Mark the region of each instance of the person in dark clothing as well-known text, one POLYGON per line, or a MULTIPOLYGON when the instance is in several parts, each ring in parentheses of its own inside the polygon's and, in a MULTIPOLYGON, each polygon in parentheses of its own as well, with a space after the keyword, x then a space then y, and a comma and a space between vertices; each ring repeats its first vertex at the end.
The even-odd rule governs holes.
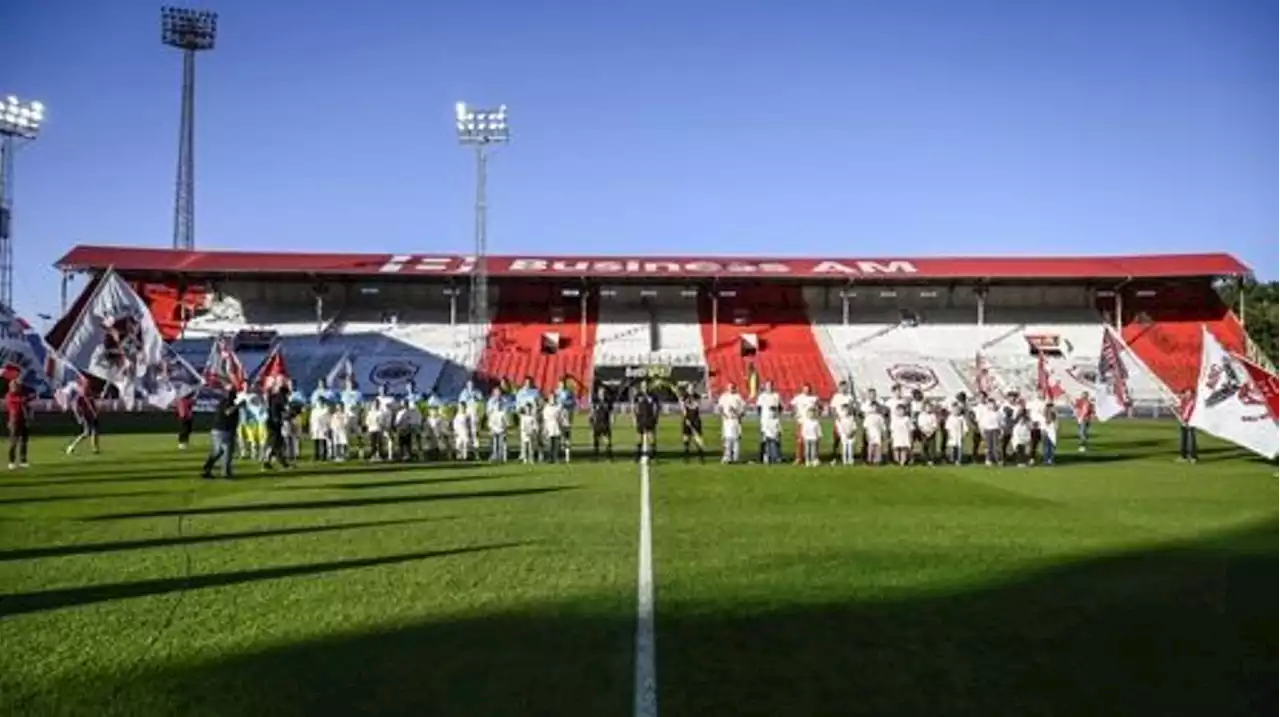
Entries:
POLYGON ((10 470, 20 467, 28 467, 28 448, 31 417, 30 397, 17 380, 13 378, 10 382, 5 402, 7 415, 7 423, 9 438, 9 455, 8 466, 10 470))
POLYGON ((273 469, 273 460, 278 459, 282 467, 290 467, 287 449, 285 443, 283 430, 285 421, 290 418, 290 396, 288 390, 278 378, 267 395, 267 417, 266 421, 267 441, 267 447, 263 459, 263 469, 273 469))
POLYGON ((696 394, 689 390, 683 397, 681 401, 682 419, 682 438, 684 453, 684 461, 688 461, 690 457, 691 445, 696 445, 699 462, 705 462, 705 453, 700 405, 696 394))
MULTIPOLYGON (((1184 420, 1180 420, 1180 447, 1178 461, 1183 462, 1198 463, 1197 436, 1196 429, 1184 420)), ((1191 411, 1195 404, 1195 391, 1187 390, 1180 396, 1181 412, 1183 416, 1190 415, 1191 411)))
POLYGON ((642 382, 633 399, 633 416, 637 433, 636 459, 640 460, 641 456, 647 456, 652 460, 656 455, 656 434, 659 408, 656 397, 649 393, 647 384, 642 382))
POLYGON ((179 450, 187 450, 190 438, 193 428, 193 418, 194 400, 191 395, 187 395, 180 398, 176 401, 176 412, 179 423, 178 438, 178 442, 179 450))
POLYGON ((213 467, 221 461, 223 477, 227 479, 233 478, 233 470, 240 413, 240 404, 239 395, 235 388, 231 387, 219 402, 214 414, 211 432, 211 449, 203 465, 202 478, 213 479, 213 467))
POLYGON ((612 439, 613 405, 604 387, 599 387, 590 407, 590 420, 593 436, 593 458, 599 461, 601 441, 604 441, 607 459, 613 461, 612 439))

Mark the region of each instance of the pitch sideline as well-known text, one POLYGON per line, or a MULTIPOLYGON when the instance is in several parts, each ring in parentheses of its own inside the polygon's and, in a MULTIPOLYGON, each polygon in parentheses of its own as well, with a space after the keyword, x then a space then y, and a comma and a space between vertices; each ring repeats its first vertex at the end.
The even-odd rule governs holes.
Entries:
POLYGON ((657 717, 657 709, 654 616, 655 611, 652 550, 652 531, 650 489, 650 470, 648 456, 642 456, 640 462, 640 481, 641 485, 637 593, 637 616, 635 642, 635 678, 634 717, 657 717))

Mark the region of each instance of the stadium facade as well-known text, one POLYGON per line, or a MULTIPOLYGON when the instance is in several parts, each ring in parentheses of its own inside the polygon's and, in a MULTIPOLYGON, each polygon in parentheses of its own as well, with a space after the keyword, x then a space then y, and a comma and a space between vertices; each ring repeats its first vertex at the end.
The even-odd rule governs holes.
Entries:
MULTIPOLYGON (((567 375, 586 388, 654 376, 716 392, 730 382, 772 380, 785 397, 807 384, 824 396, 846 377, 859 389, 887 390, 894 382, 938 397, 974 388, 979 362, 1002 386, 1031 390, 1036 384, 1042 357, 1065 391, 1090 390, 1105 327, 1115 328, 1153 375, 1130 378, 1136 400, 1155 402, 1194 385, 1204 325, 1232 352, 1253 353, 1237 315, 1219 299, 1213 282, 1247 276, 1250 269, 1228 254, 990 258, 808 258, 489 255, 483 267, 489 278, 489 321, 481 327, 468 323, 467 286, 477 262, 469 256, 195 251, 78 245, 55 264, 64 274, 64 315, 72 318, 88 293, 67 305, 70 276, 114 269, 138 288, 167 338, 198 368, 215 336, 234 336, 240 358, 250 370, 279 344, 297 381, 309 388, 346 356, 366 390, 382 385, 393 391, 408 381, 450 396, 473 376, 483 383, 531 377, 546 390, 567 375)), ((55 346, 67 317, 49 335, 55 346)))

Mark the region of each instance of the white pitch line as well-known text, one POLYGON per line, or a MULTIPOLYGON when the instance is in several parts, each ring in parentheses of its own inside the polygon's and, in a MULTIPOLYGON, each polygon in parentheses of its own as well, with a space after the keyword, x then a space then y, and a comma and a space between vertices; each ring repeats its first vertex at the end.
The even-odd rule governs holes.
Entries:
POLYGON ((650 474, 648 456, 642 456, 640 463, 641 488, 637 593, 637 617, 635 643, 635 684, 634 717, 657 717, 656 668, 654 617, 655 609, 652 548, 652 532, 650 498, 650 474))

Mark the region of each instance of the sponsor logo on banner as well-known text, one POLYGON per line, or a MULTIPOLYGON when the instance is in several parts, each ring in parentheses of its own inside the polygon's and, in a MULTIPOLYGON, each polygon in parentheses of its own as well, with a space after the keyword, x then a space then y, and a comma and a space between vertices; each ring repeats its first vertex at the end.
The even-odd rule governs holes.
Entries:
POLYGON ((374 366, 370 373, 370 381, 376 385, 384 385, 390 387, 406 383, 414 379, 419 371, 419 367, 416 363, 406 360, 395 359, 384 361, 374 366))
MULTIPOLYGON (((1203 389, 1207 394, 1204 400, 1205 406, 1211 408, 1235 396, 1243 405, 1254 406, 1265 406, 1265 399, 1261 391, 1237 371, 1234 362, 1225 357, 1222 361, 1209 367, 1203 389)), ((1246 417, 1245 420, 1257 420, 1253 417, 1246 417)))
POLYGON ((939 384, 939 380, 935 372, 929 367, 916 364, 895 364, 887 370, 888 376, 895 382, 909 389, 918 389, 922 391, 930 390, 939 384))
POLYGON ((631 379, 660 378, 664 379, 672 377, 672 367, 668 365, 653 365, 649 366, 626 366, 624 375, 626 379, 631 379))
MULTIPOLYGON (((622 258, 616 259, 563 259, 528 257, 490 257, 489 272, 502 275, 660 275, 681 276, 734 275, 868 276, 881 275, 909 275, 919 273, 914 262, 902 260, 877 261, 873 260, 770 261, 691 259, 622 258)), ((447 275, 467 274, 473 271, 476 263, 474 257, 444 256, 395 255, 388 258, 379 269, 379 273, 427 273, 447 275)))

